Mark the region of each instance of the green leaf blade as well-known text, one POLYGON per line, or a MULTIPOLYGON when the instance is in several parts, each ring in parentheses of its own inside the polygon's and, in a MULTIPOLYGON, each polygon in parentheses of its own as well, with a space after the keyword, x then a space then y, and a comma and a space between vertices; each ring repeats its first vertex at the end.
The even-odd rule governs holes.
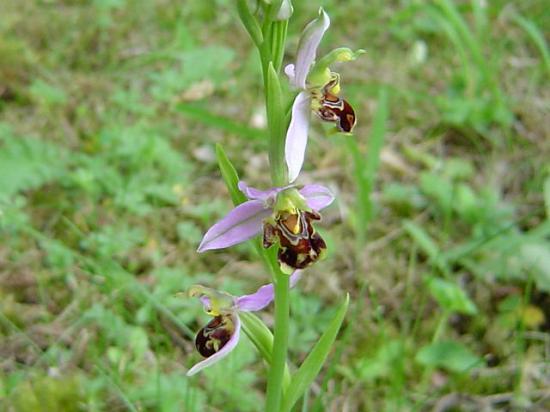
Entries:
POLYGON ((260 47, 263 42, 263 36, 260 25, 257 20, 251 12, 248 6, 247 0, 237 0, 237 10, 242 23, 256 46, 260 47))
POLYGON ((372 197, 380 163, 380 156, 386 134, 389 109, 389 102, 388 93, 385 88, 380 88, 378 95, 378 103, 370 134, 368 141, 368 148, 366 154, 362 153, 356 138, 351 138, 347 139, 346 143, 353 159, 356 184, 357 190, 358 228, 361 228, 358 234, 358 241, 359 245, 363 245, 366 240, 366 232, 370 224, 374 217, 374 203, 372 197))
POLYGON ((403 223, 403 227, 413 240, 428 257, 434 265, 445 273, 449 272, 447 263, 444 255, 433 238, 418 224, 411 220, 405 220, 403 223))
POLYGON ((431 344, 420 349, 415 358, 418 363, 427 367, 436 367, 445 369, 452 372, 463 373, 475 367, 483 364, 483 359, 478 356, 465 346, 458 342, 452 341, 442 341, 431 344))
POLYGON ((328 355, 347 312, 349 304, 349 293, 338 309, 334 317, 325 331, 306 358, 298 370, 293 376, 290 384, 283 400, 281 411, 285 412, 290 411, 293 406, 305 392, 320 371, 328 355))
POLYGON ((477 308, 473 301, 469 298, 465 291, 453 282, 432 276, 427 276, 425 280, 431 295, 438 303, 446 311, 459 313, 472 316, 477 314, 478 312, 477 308))
POLYGON ((282 92, 279 77, 272 63, 269 63, 267 71, 267 81, 266 100, 268 127, 270 132, 269 155, 273 183, 278 186, 282 186, 286 184, 287 180, 285 176, 286 172, 284 157, 284 152, 286 132, 282 92))
POLYGON ((240 191, 238 187, 239 177, 237 173, 235 168, 227 156, 223 148, 220 144, 216 144, 216 156, 221 174, 235 206, 241 204, 247 200, 244 194, 240 191))
POLYGON ((543 32, 531 21, 518 14, 516 14, 513 19, 528 35, 535 45, 540 53, 546 71, 550 74, 550 55, 549 48, 546 42, 543 32))

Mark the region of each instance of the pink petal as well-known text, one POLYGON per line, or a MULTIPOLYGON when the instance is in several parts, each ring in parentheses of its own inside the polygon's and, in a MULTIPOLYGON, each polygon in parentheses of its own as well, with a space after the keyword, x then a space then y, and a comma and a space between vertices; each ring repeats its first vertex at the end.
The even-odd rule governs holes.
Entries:
POLYGON ((240 337, 240 333, 241 325, 239 317, 237 315, 233 315, 232 318, 235 327, 235 331, 227 343, 223 346, 221 350, 209 357, 196 364, 187 372, 186 376, 191 376, 197 373, 203 369, 210 366, 219 361, 228 355, 236 346, 238 342, 240 337))
POLYGON ((204 309, 208 312, 209 311, 211 307, 210 298, 206 296, 200 296, 199 300, 200 300, 202 304, 204 309))
MULTIPOLYGON (((235 301, 237 309, 241 311, 258 311, 264 308, 270 304, 274 298, 274 288, 272 283, 261 286, 254 294, 237 297, 235 301)), ((301 276, 301 271, 295 271, 290 278, 290 288, 295 287, 294 286, 301 276)))
POLYGON ((293 104, 291 121, 287 132, 285 144, 285 157, 288 169, 289 179, 290 183, 294 182, 300 173, 304 160, 307 143, 311 108, 310 96, 308 92, 302 91, 297 96, 293 104))
POLYGON ((330 25, 330 20, 328 16, 321 7, 319 10, 319 17, 314 20, 307 25, 304 30, 299 41, 295 69, 294 86, 302 89, 306 89, 306 82, 307 76, 312 65, 314 63, 318 46, 324 34, 330 25))
POLYGON ((306 185, 299 191, 301 195, 305 198, 307 205, 312 209, 318 211, 330 205, 334 200, 334 196, 329 189, 321 185, 315 184, 309 184, 311 185, 306 185))
POLYGON ((264 202, 264 206, 268 207, 272 205, 275 201, 276 195, 281 191, 286 189, 287 187, 278 188, 278 187, 268 189, 264 191, 249 186, 243 181, 239 181, 238 186, 239 190, 249 199, 254 200, 260 200, 264 202))
POLYGON ((262 230, 263 220, 272 213, 271 209, 266 209, 263 202, 259 200, 251 200, 241 204, 228 213, 227 215, 209 229, 203 238, 198 248, 198 252, 201 253, 208 250, 225 248, 245 241, 253 237, 262 230))
POLYGON ((290 277, 290 283, 289 281, 290 287, 291 288, 293 288, 299 280, 300 279, 302 274, 302 270, 296 270, 290 277))

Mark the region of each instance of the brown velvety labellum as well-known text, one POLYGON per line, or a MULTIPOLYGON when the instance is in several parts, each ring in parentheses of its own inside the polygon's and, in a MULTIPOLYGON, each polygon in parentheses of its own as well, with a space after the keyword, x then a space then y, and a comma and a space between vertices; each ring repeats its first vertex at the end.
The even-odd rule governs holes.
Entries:
POLYGON ((206 358, 211 356, 223 348, 223 347, 230 339, 234 330, 233 321, 229 315, 218 315, 211 320, 207 325, 198 332, 195 341, 195 345, 199 353, 206 358))
POLYGON ((348 133, 352 131, 356 123, 356 118, 355 113, 351 105, 345 100, 343 100, 344 106, 343 110, 338 113, 339 120, 337 123, 338 130, 348 133))
POLYGON ((351 105, 347 101, 336 96, 330 93, 325 93, 324 97, 321 103, 321 107, 318 109, 317 113, 320 118, 326 121, 334 122, 339 131, 347 133, 351 132, 356 123, 356 118, 355 113, 351 105))
POLYGON ((299 211, 296 215, 287 212, 283 212, 276 217, 274 225, 268 223, 264 225, 264 247, 269 247, 278 239, 280 247, 278 254, 278 258, 281 263, 296 269, 302 269, 314 263, 322 254, 326 247, 325 242, 315 230, 311 221, 320 220, 320 216, 317 212, 299 211))

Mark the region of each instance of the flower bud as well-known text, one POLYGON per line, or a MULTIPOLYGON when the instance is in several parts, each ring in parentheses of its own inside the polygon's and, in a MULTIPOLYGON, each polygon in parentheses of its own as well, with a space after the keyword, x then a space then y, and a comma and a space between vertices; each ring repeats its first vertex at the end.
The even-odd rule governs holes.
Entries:
POLYGON ((291 0, 283 0, 281 4, 281 6, 278 12, 277 13, 275 20, 287 20, 292 16, 293 12, 293 6, 291 0))

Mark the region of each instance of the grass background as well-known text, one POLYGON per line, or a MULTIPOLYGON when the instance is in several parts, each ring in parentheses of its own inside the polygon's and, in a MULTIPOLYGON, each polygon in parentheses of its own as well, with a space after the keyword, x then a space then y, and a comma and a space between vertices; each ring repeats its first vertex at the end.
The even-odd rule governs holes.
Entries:
MULTIPOLYGON (((259 63, 230 0, 175 1, 101 0, 3 0, 0 11, 0 409, 8 411, 258 411, 263 401, 264 366, 246 338, 228 359, 189 380, 184 374, 197 359, 192 336, 208 319, 196 302, 175 295, 196 282, 237 293, 249 293, 267 280, 267 273, 245 245, 200 256, 194 252, 205 230, 231 207, 215 162, 214 143, 221 143, 247 182, 261 188, 269 184, 259 63)), ((321 46, 322 53, 342 45, 368 50, 358 61, 340 66, 345 96, 355 107, 359 120, 354 137, 329 136, 328 128, 315 121, 301 181, 327 184, 339 196, 319 227, 329 246, 328 258, 310 269, 292 295, 291 359, 298 364, 319 336, 345 291, 353 297, 349 314, 325 369, 296 411, 542 411, 550 409, 550 86, 550 58, 546 39, 550 18, 545 1, 434 1, 321 1, 333 22, 321 46)), ((285 63, 292 61, 302 27, 317 14, 317 2, 296 2, 285 63)), ((270 324, 273 315, 268 310, 261 316, 270 324)))

